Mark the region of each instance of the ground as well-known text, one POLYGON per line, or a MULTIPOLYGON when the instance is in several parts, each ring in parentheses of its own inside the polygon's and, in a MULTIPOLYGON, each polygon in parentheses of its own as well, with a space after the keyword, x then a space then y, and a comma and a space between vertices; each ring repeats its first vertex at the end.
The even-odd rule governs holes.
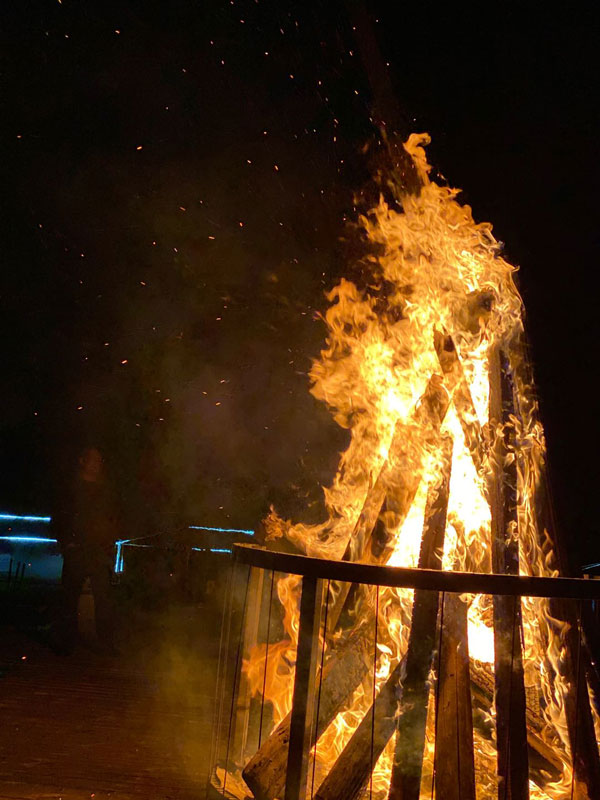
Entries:
POLYGON ((35 618, 35 602, 23 602, 15 615, 14 599, 0 598, 11 624, 0 627, 0 800, 82 800, 86 798, 121 800, 203 800, 208 767, 215 677, 218 654, 219 620, 211 605, 176 603, 150 612, 128 608, 122 631, 122 655, 115 657, 103 656, 81 645, 69 656, 56 655, 46 644, 35 618))

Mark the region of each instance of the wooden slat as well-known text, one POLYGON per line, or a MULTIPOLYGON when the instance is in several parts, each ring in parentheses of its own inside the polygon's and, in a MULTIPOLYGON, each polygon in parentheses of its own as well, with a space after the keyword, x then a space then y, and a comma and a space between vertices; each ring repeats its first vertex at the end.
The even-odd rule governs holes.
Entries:
MULTIPOLYGON (((250 573, 247 592, 248 592, 243 629, 242 656, 244 660, 249 659, 252 650, 257 643, 262 601, 264 571, 252 566, 250 573)), ((240 766, 244 763, 249 727, 252 693, 250 683, 245 672, 240 670, 239 685, 237 696, 235 725, 231 756, 233 761, 240 766)))
POLYGON ((323 587, 321 582, 314 578, 304 577, 302 581, 298 638, 294 684, 285 792, 285 800, 304 800, 305 796, 311 733, 313 721, 314 691, 316 672, 323 587))
POLYGON ((586 599, 600 599, 600 582, 573 578, 553 578, 452 571, 441 571, 347 562, 274 552, 254 545, 236 544, 234 549, 235 556, 240 562, 287 573, 353 583, 441 591, 451 591, 478 594, 586 599))
POLYGON ((454 593, 449 593, 444 596, 443 619, 438 676, 438 699, 436 711, 435 769, 434 774, 436 797, 446 800, 475 800, 475 781, 473 735, 473 725, 467 632, 467 605, 454 593))

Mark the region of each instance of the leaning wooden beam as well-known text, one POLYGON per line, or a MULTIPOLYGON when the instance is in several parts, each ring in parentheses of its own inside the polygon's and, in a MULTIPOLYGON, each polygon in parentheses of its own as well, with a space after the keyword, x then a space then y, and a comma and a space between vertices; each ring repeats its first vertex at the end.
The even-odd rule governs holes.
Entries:
MULTIPOLYGON (((526 800, 529 796, 529 782, 527 748, 526 702, 521 644, 522 630, 520 598, 494 595, 493 602, 495 658, 495 699, 499 797, 514 800, 526 800)), ((515 455, 514 409, 512 377, 507 357, 499 348, 494 348, 490 356, 490 428, 495 439, 493 453, 493 477, 488 488, 491 514, 493 572, 511 574, 519 574, 519 556, 517 510, 517 471, 515 455)))
MULTIPOLYGON (((436 633, 439 599, 438 592, 415 591, 406 662, 406 671, 402 684, 402 694, 397 721, 397 732, 389 795, 390 800, 419 800, 428 702, 430 688, 429 677, 436 645, 436 633)), ((425 514, 425 521, 419 563, 420 568, 441 569, 449 492, 453 443, 451 437, 444 437, 442 447, 442 475, 440 484, 430 489, 425 514)))
POLYGON ((469 387, 452 337, 436 330, 434 334, 434 344, 439 362, 447 382, 453 386, 453 402, 465 437, 465 441, 474 463, 477 472, 482 476, 485 463, 486 447, 469 387))
POLYGON ((375 33, 373 23, 367 11, 367 4, 362 0, 346 0, 353 32, 357 42, 358 48, 371 89, 372 97, 372 113, 375 124, 383 131, 388 132, 387 140, 390 162, 387 166, 386 174, 392 171, 398 183, 401 194, 418 194, 423 186, 414 162, 408 155, 403 146, 402 139, 407 137, 413 129, 413 125, 400 107, 389 74, 386 64, 379 47, 375 33))
POLYGON ((378 518, 387 493, 391 489, 394 493, 398 525, 402 523, 412 504, 421 479, 420 469, 416 469, 410 451, 416 450, 415 439, 420 438, 424 440, 420 444, 424 446, 429 438, 436 437, 449 405, 449 399, 440 375, 433 375, 430 379, 423 395, 414 409, 409 420, 405 422, 398 420, 395 427, 387 458, 373 485, 368 492, 362 510, 343 556, 343 560, 356 561, 364 559, 368 551, 373 530, 378 518))
MULTIPOLYGON (((374 619, 367 617, 364 624, 352 633, 338 649, 332 653, 324 668, 321 686, 321 698, 319 706, 318 731, 323 732, 333 720, 345 702, 365 676, 374 644, 374 619)), ((291 714, 288 714, 244 767, 242 776, 257 799, 282 797, 285 785, 290 729, 291 714)))
POLYGON ((476 800, 472 710, 467 628, 467 606, 456 593, 446 593, 444 599, 442 633, 439 660, 437 703, 436 710, 434 776, 436 797, 446 800, 476 800))

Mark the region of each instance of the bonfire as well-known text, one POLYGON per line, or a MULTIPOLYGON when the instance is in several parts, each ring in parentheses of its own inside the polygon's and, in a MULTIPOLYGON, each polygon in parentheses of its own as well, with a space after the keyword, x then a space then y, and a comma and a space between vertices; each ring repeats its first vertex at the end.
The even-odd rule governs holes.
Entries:
MULTIPOLYGON (((327 517, 316 526, 281 519, 274 509, 266 522, 268 547, 276 550, 284 536, 300 552, 312 558, 452 572, 555 578, 566 573, 564 552, 552 524, 545 469, 546 451, 525 340, 523 304, 515 283, 515 268, 506 260, 489 224, 475 222, 470 208, 460 202, 458 191, 431 179, 425 149, 430 137, 417 133, 394 151, 394 166, 379 176, 380 198, 357 222, 369 245, 360 283, 344 279, 328 294, 326 346, 311 371, 312 393, 326 404, 338 424, 349 430, 349 443, 331 485, 323 490, 327 517)), ((598 680, 580 635, 580 618, 575 602, 550 597, 438 592, 326 580, 322 586, 322 609, 317 630, 316 703, 304 786, 319 800, 351 800, 367 792, 373 798, 533 798, 599 798, 598 719, 586 680, 598 680)), ((241 795, 271 800, 284 797, 298 641, 302 577, 290 574, 277 576, 271 588, 280 604, 283 635, 277 642, 260 635, 260 620, 255 623, 254 641, 245 640, 238 692, 260 708, 260 735, 249 750, 247 735, 236 762, 241 795)))

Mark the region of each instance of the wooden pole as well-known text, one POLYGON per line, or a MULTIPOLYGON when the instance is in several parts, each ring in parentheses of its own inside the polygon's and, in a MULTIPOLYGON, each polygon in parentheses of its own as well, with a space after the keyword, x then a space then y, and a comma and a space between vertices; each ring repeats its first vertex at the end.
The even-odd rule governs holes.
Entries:
POLYGON ((391 82, 388 70, 379 48, 372 21, 368 13, 364 0, 346 0, 353 31, 364 68, 371 88, 373 121, 376 126, 387 135, 387 145, 390 162, 387 169, 394 173, 402 190, 407 194, 419 194, 422 185, 413 161, 403 147, 401 138, 406 138, 411 130, 411 124, 401 109, 391 82))
MULTIPOLYGON (((529 794, 526 706, 521 644, 522 636, 520 598, 494 595, 493 602, 495 661, 495 697, 499 800, 528 800, 529 794)), ((489 485, 492 537, 492 563, 494 573, 519 574, 519 556, 517 512, 517 480, 514 426, 510 418, 514 415, 514 397, 511 372, 507 356, 498 348, 494 348, 490 356, 490 427, 492 436, 496 436, 493 454, 494 475, 489 485)))

